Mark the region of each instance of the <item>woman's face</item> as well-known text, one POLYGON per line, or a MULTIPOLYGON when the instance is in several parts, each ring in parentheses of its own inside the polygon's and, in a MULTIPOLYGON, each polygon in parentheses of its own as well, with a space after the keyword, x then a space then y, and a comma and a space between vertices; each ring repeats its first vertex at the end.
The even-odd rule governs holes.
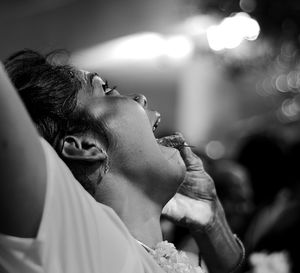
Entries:
POLYGON ((99 76, 88 72, 82 72, 85 79, 83 87, 78 96, 78 103, 82 106, 86 107, 91 114, 95 116, 106 130, 110 140, 110 146, 108 152, 110 163, 110 171, 115 172, 129 179, 133 182, 136 181, 141 187, 156 186, 158 191, 165 190, 171 186, 176 189, 179 184, 183 180, 185 172, 185 165, 178 151, 175 149, 158 145, 153 132, 158 124, 161 116, 158 112, 148 109, 146 99, 143 95, 121 96, 117 90, 111 90, 99 76))

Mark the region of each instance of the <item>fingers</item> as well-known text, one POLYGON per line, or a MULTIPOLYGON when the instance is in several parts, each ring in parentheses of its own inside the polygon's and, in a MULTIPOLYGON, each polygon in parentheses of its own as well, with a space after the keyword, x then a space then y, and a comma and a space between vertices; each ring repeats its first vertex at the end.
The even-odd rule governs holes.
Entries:
POLYGON ((202 161, 198 156, 194 154, 190 147, 183 146, 180 150, 181 155, 186 165, 187 170, 190 171, 202 171, 204 170, 202 161))
POLYGON ((180 137, 184 140, 184 143, 179 149, 181 155, 185 163, 188 172, 189 171, 204 171, 202 160, 195 154, 185 141, 183 135, 180 133, 178 132, 174 134, 181 136, 180 137))
MULTIPOLYGON (((186 166, 187 172, 185 179, 178 190, 178 192, 197 200, 214 200, 216 194, 215 187, 213 181, 204 168, 202 160, 196 155, 188 145, 184 141, 184 145, 179 148, 179 150, 186 166)), ((175 133, 178 135, 184 139, 181 133, 175 133)))

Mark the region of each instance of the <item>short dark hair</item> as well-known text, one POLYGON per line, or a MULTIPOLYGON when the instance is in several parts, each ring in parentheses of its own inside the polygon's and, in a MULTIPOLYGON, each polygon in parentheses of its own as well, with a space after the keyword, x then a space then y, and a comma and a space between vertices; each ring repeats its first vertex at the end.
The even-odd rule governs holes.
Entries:
POLYGON ((67 133, 83 132, 89 130, 105 133, 96 121, 83 109, 77 106, 77 98, 78 92, 82 86, 82 81, 78 74, 78 70, 67 64, 60 64, 55 57, 62 51, 54 51, 44 55, 38 52, 28 49, 16 52, 4 61, 5 67, 12 82, 17 90, 40 134, 56 149, 57 147, 57 139, 67 133))
MULTIPOLYGON (((82 87, 82 80, 77 69, 67 64, 62 64, 58 62, 57 56, 62 51, 55 51, 45 55, 29 49, 24 50, 19 51, 12 55, 4 61, 4 65, 13 84, 17 90, 39 132, 54 148, 59 155, 61 155, 58 144, 60 139, 67 134, 85 132, 89 131, 96 134, 100 134, 108 141, 102 125, 83 108, 78 106, 77 97, 79 91, 82 87)), ((91 187, 85 177, 76 177, 89 193, 93 194, 95 189, 91 187)), ((73 167, 66 162, 69 166, 74 175, 73 167)))

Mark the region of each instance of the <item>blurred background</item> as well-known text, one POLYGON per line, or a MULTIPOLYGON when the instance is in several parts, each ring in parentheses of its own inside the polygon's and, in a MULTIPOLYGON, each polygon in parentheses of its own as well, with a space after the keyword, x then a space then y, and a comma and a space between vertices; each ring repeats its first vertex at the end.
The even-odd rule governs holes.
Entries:
MULTIPOLYGON (((198 154, 202 156, 209 172, 214 179, 233 230, 243 238, 249 254, 265 250, 269 253, 287 251, 293 266, 293 272, 300 272, 297 268, 297 252, 300 241, 297 229, 299 225, 299 185, 300 171, 297 165, 300 154, 300 57, 300 2, 291 0, 109 0, 0 0, 0 60, 4 59, 17 50, 25 48, 35 49, 45 53, 55 49, 66 49, 70 52, 71 62, 81 68, 97 72, 124 94, 143 93, 148 99, 150 108, 158 110, 162 115, 162 120, 157 132, 157 137, 180 130, 198 154)), ((281 262, 286 258, 276 256, 275 260, 281 262)), ((289 272, 272 270, 263 272, 289 272)), ((264 256, 265 262, 273 260, 264 256)))

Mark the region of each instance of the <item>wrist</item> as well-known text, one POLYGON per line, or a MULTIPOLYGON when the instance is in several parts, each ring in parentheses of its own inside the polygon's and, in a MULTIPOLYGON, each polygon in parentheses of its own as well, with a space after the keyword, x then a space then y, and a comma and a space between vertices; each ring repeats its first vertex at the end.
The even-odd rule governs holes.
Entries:
POLYGON ((223 208, 219 201, 217 197, 214 201, 210 201, 209 207, 204 211, 204 210, 201 211, 202 215, 204 212, 205 216, 205 221, 200 222, 189 225, 189 229, 192 234, 197 233, 202 233, 203 235, 209 233, 213 230, 219 228, 217 227, 224 224, 222 223, 226 222, 226 220, 223 208))
POLYGON ((239 271, 243 265, 245 260, 246 255, 246 251, 244 246, 242 242, 235 233, 234 236, 234 237, 236 241, 240 248, 241 252, 240 258, 238 262, 235 266, 229 273, 234 273, 239 272, 239 271))
POLYGON ((190 229, 191 233, 193 236, 199 248, 200 253, 204 260, 210 271, 215 273, 224 272, 228 272, 232 273, 237 271, 243 263, 245 255, 245 251, 243 246, 240 240, 232 232, 226 220, 225 214, 221 203, 217 200, 215 204, 215 211, 214 216, 211 222, 201 229, 190 229))

